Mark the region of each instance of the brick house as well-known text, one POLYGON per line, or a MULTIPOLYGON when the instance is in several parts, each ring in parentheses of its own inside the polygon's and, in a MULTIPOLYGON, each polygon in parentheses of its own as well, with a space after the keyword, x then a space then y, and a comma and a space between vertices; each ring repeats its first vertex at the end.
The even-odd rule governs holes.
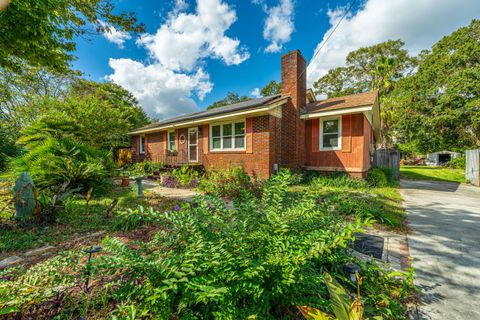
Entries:
POLYGON ((295 50, 284 55, 281 60, 282 76, 282 94, 255 99, 231 105, 180 116, 155 123, 136 129, 129 133, 132 137, 132 157, 133 161, 151 160, 171 165, 201 165, 207 168, 226 168, 230 162, 234 166, 241 166, 250 174, 265 178, 280 168, 290 168, 296 171, 303 169, 326 171, 342 171, 354 176, 363 177, 371 166, 371 153, 379 137, 379 108, 377 91, 317 101, 312 90, 306 88, 306 62, 299 51, 295 50))

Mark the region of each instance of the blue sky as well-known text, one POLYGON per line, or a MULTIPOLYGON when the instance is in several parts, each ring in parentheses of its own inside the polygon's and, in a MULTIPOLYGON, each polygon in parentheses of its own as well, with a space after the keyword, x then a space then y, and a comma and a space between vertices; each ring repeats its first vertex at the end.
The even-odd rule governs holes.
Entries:
POLYGON ((332 68, 343 64, 347 53, 360 47, 374 44, 385 40, 401 38, 413 55, 429 47, 443 36, 470 22, 480 10, 480 1, 474 0, 359 0, 327 44, 312 62, 312 57, 315 50, 343 14, 350 1, 294 0, 177 0, 151 1, 117 0, 116 5, 118 10, 134 11, 139 19, 146 24, 147 33, 139 38, 116 31, 89 39, 78 39, 74 67, 95 81, 112 81, 121 85, 135 94, 148 114, 160 119, 203 109, 214 101, 221 99, 230 91, 251 96, 255 88, 261 88, 271 80, 280 80, 280 56, 291 50, 300 49, 309 64, 307 73, 309 84, 332 68))

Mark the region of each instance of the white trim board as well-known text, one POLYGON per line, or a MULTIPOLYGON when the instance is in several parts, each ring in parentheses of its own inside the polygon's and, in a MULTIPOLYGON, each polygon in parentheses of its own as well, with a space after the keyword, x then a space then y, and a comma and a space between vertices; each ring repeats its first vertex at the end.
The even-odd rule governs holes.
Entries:
POLYGON ((369 105, 371 106, 366 106, 350 108, 335 110, 327 111, 323 111, 315 113, 301 115, 300 119, 308 119, 319 118, 323 117, 340 115, 347 114, 358 113, 372 111, 373 107, 373 105, 369 105))
POLYGON ((226 121, 237 118, 241 117, 245 118, 246 115, 259 116, 269 114, 273 115, 278 117, 278 111, 276 109, 281 107, 285 102, 286 104, 288 98, 287 97, 277 101, 275 101, 268 105, 253 109, 236 112, 205 118, 189 120, 187 121, 169 124, 159 127, 137 131, 129 132, 128 135, 137 135, 145 133, 151 133, 163 131, 168 129, 184 127, 193 126, 198 126, 202 124, 207 124, 213 122, 226 121))

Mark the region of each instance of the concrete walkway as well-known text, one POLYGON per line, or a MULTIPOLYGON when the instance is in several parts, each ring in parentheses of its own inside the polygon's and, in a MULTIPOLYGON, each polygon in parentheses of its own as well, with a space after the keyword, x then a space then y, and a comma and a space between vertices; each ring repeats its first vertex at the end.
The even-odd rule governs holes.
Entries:
POLYGON ((480 319, 480 188, 462 184, 443 182, 409 181, 401 181, 401 193, 405 202, 407 213, 408 224, 411 230, 408 239, 410 254, 413 258, 413 263, 416 273, 416 283, 423 291, 422 302, 419 308, 419 319, 447 319, 452 320, 459 319, 466 320, 480 319))

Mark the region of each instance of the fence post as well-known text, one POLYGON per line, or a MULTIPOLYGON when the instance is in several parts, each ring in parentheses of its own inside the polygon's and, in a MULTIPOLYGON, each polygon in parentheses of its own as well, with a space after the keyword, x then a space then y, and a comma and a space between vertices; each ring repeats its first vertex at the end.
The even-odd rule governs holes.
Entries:
POLYGON ((468 182, 476 186, 480 186, 480 149, 476 149, 472 150, 466 150, 466 158, 465 177, 468 182))
POLYGON ((400 163, 400 151, 393 149, 378 149, 374 151, 373 163, 374 167, 382 168, 391 170, 393 178, 397 180, 399 179, 400 163))

